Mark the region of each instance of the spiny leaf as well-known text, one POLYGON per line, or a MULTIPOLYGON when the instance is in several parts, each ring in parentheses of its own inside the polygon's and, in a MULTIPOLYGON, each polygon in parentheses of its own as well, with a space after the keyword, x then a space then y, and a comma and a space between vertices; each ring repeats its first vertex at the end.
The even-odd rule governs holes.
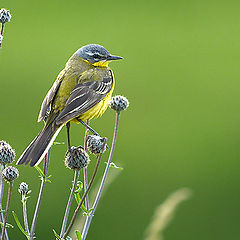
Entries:
POLYGON ((75 232, 77 236, 77 240, 82 240, 81 233, 78 231, 75 232))
MULTIPOLYGON (((8 223, 6 223, 6 227, 9 227, 14 228, 14 226, 8 223)), ((3 226, 3 223, 1 221, 0 224, 1 225, 3 226)))
MULTIPOLYGON (((73 194, 75 195, 75 197, 77 204, 79 204, 81 200, 80 194, 78 193, 73 194)), ((83 203, 81 206, 81 208, 82 210, 87 213, 88 212, 85 206, 84 205, 83 203)))
POLYGON ((84 216, 90 216, 90 214, 94 209, 95 208, 90 208, 88 211, 83 213, 84 216))
POLYGON ((80 181, 78 181, 77 184, 75 191, 75 193, 80 193, 82 191, 83 187, 83 183, 80 181))
POLYGON ((38 172, 43 179, 45 178, 45 174, 43 172, 40 167, 36 166, 33 167, 38 171, 38 172))
POLYGON ((53 230, 54 234, 57 239, 60 240, 65 240, 59 236, 53 228, 53 230))
POLYGON ((77 204, 79 204, 81 200, 79 193, 75 193, 75 195, 74 193, 77 204))
POLYGON ((111 162, 110 165, 111 168, 114 168, 119 170, 123 170, 123 168, 122 167, 118 167, 115 163, 111 162))
POLYGON ((27 233, 23 228, 20 223, 18 218, 14 211, 12 211, 13 216, 16 223, 18 227, 25 236, 28 240, 29 238, 29 237, 27 233))

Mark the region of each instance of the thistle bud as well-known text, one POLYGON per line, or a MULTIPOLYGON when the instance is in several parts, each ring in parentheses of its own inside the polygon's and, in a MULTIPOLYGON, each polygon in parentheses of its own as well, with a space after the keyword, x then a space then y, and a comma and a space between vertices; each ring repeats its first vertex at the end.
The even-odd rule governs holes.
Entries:
POLYGON ((93 135, 88 135, 87 138, 87 147, 90 152, 94 154, 98 154, 103 153, 106 149, 106 142, 105 138, 99 137, 101 136, 93 135))
POLYGON ((15 158, 15 153, 14 151, 10 145, 4 141, 0 141, 0 164, 4 165, 9 164, 13 162, 15 158))
POLYGON ((0 10, 0 23, 5 24, 5 23, 10 21, 11 17, 11 15, 9 11, 3 8, 3 9, 0 10))
POLYGON ((69 169, 78 170, 79 170, 87 166, 90 160, 89 161, 89 157, 87 153, 81 146, 77 147, 72 146, 70 151, 68 150, 65 155, 65 164, 69 169))
POLYGON ((110 107, 111 108, 116 111, 119 112, 123 110, 126 110, 129 105, 129 102, 126 97, 120 96, 122 95, 118 95, 113 97, 112 98, 109 105, 110 107))
POLYGON ((5 141, 1 140, 0 143, 0 147, 3 146, 7 145, 7 143, 5 141))
POLYGON ((10 166, 6 167, 2 172, 2 175, 5 181, 6 180, 7 182, 11 182, 18 178, 19 174, 18 170, 17 169, 17 168, 10 166))
POLYGON ((23 181, 20 185, 18 190, 21 195, 27 195, 29 191, 28 188, 28 184, 27 184, 24 182, 23 181))

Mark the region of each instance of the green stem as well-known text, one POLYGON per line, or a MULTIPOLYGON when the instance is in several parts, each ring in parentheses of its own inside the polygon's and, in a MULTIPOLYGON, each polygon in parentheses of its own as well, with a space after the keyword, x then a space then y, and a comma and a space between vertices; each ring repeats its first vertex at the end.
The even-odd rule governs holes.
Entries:
POLYGON ((2 22, 1 26, 0 35, 0 48, 1 48, 3 36, 4 26, 5 26, 2 22))
POLYGON ((85 240, 94 214, 96 210, 97 206, 101 196, 106 179, 110 168, 110 164, 111 164, 114 151, 116 143, 117 136, 119 123, 120 113, 121 112, 117 112, 116 115, 116 119, 115 123, 114 132, 113 138, 112 145, 108 160, 106 168, 100 185, 95 201, 92 208, 93 208, 93 210, 90 214, 90 216, 88 216, 83 229, 82 236, 82 240, 85 240))
POLYGON ((50 148, 48 152, 45 157, 44 166, 44 171, 43 169, 44 174, 44 178, 42 178, 39 194, 37 202, 35 209, 35 210, 31 227, 30 235, 29 240, 33 240, 38 216, 41 202, 42 198, 43 192, 47 178, 47 173, 49 164, 50 156, 50 148))
POLYGON ((29 228, 28 224, 27 213, 26 198, 23 194, 22 200, 23 206, 23 213, 24 223, 25 229, 27 233, 28 237, 30 234, 29 228))
POLYGON ((5 236, 6 223, 7 223, 9 209, 11 196, 12 192, 13 184, 13 182, 10 182, 9 185, 7 200, 5 214, 5 216, 3 224, 1 236, 1 240, 4 240, 5 236))
MULTIPOLYGON (((0 209, 1 213, 0 216, 0 220, 3 224, 4 218, 3 210, 2 206, 2 202, 4 190, 4 180, 2 176, 2 172, 5 167, 2 163, 0 166, 0 209)), ((8 236, 7 229, 5 229, 5 236, 6 240, 9 240, 8 236)))
POLYGON ((60 237, 62 237, 66 229, 67 223, 67 222, 69 215, 71 205, 74 194, 77 184, 79 176, 80 170, 75 170, 74 177, 73 185, 71 191, 68 201, 64 217, 61 230, 60 237))
MULTIPOLYGON (((66 238, 72 227, 80 210, 84 200, 85 200, 85 198, 89 191, 92 185, 94 180, 100 164, 101 156, 102 158, 102 154, 101 152, 98 156, 97 161, 94 172, 93 171, 92 177, 86 190, 83 195, 81 200, 76 209, 73 215, 69 225, 66 231, 63 236, 63 238, 66 238)), ((104 140, 103 149, 104 149, 106 142, 107 139, 105 137, 104 140)))

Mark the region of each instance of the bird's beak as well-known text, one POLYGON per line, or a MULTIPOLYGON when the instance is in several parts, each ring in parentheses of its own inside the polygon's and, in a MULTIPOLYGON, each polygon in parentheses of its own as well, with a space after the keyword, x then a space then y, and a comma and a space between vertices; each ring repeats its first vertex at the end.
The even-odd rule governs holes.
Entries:
POLYGON ((107 59, 108 61, 115 60, 124 59, 122 57, 118 56, 111 55, 110 56, 109 55, 107 59))

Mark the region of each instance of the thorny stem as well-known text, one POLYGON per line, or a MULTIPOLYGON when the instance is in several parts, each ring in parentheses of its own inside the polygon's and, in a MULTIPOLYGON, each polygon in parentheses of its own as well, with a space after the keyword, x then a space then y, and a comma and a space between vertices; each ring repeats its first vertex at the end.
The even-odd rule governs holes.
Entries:
POLYGON ((90 214, 90 216, 88 216, 83 229, 82 236, 82 240, 85 240, 94 214, 96 210, 97 206, 101 196, 102 192, 106 179, 107 175, 109 171, 110 165, 112 161, 113 153, 115 148, 117 136, 119 121, 120 116, 120 112, 117 112, 116 114, 116 118, 113 137, 111 150, 109 156, 107 164, 98 192, 94 203, 92 209, 93 209, 90 214))
POLYGON ((0 190, 0 205, 2 211, 2 203, 4 188, 4 180, 2 176, 2 172, 5 167, 2 163, 0 166, 0 185, 1 183, 0 190))
POLYGON ((8 215, 10 203, 11 196, 12 192, 13 182, 9 182, 8 194, 7 199, 5 214, 5 216, 3 224, 1 236, 1 240, 4 240, 5 230, 8 217, 8 215))
POLYGON ((33 240, 38 216, 39 211, 42 198, 43 192, 47 178, 47 173, 49 164, 50 156, 50 148, 49 150, 45 157, 44 164, 43 174, 44 172, 44 178, 42 178, 39 194, 35 210, 31 227, 30 235, 29 240, 33 240))
MULTIPOLYGON (((2 202, 4 189, 4 180, 2 176, 2 172, 5 167, 2 163, 0 166, 0 209, 1 213, 0 216, 0 220, 3 224, 4 218, 3 210, 2 206, 2 202)), ((5 229, 5 236, 6 240, 9 240, 7 232, 7 229, 5 229)))
MULTIPOLYGON (((81 200, 76 209, 73 215, 69 225, 66 231, 63 236, 63 238, 66 238, 72 227, 76 219, 77 215, 80 210, 84 200, 85 200, 86 195, 87 195, 92 185, 94 180, 100 164, 101 156, 102 158, 102 154, 101 152, 98 156, 97 161, 94 172, 93 173, 91 179, 87 188, 83 195, 81 200)), ((107 139, 105 137, 104 140, 103 149, 104 149, 106 142, 107 139)))
POLYGON ((29 226, 28 226, 27 211, 26 201, 26 197, 24 194, 22 197, 23 211, 24 224, 25 228, 26 231, 28 236, 30 235, 29 226))
MULTIPOLYGON (((86 191, 88 184, 87 172, 87 168, 86 166, 83 170, 84 182, 84 191, 86 191)), ((87 126, 85 132, 84 145, 84 149, 86 152, 87 148, 87 134, 88 130, 87 126)), ((85 199, 85 203, 87 211, 89 210, 89 203, 88 194, 87 194, 85 199)), ((87 119, 86 124, 89 125, 89 120, 88 121, 87 119)))
POLYGON ((79 176, 80 170, 75 170, 74 177, 73 185, 71 191, 68 201, 64 217, 61 230, 60 237, 62 237, 66 229, 68 217, 69 215, 71 205, 74 194, 77 184, 79 176))

